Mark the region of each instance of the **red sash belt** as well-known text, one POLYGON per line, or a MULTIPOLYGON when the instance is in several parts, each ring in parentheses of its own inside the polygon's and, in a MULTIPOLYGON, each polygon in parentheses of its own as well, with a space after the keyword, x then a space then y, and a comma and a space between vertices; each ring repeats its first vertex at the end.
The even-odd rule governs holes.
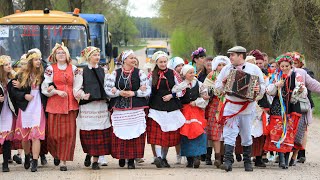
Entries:
POLYGON ((220 120, 220 122, 219 120, 220 124, 224 125, 226 121, 227 120, 231 118, 232 118, 245 110, 248 106, 250 102, 251 101, 238 102, 232 101, 228 99, 226 99, 226 101, 223 105, 220 112, 219 116, 220 120), (233 104, 242 105, 242 108, 236 113, 231 115, 225 116, 223 116, 225 106, 228 102, 233 104))

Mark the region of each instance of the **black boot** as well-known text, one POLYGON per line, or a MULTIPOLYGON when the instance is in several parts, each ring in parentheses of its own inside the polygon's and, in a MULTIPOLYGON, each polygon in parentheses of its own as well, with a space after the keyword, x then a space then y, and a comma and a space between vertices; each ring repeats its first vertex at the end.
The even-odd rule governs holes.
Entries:
POLYGON ((125 159, 119 159, 119 165, 120 167, 124 167, 125 165, 125 159))
POLYGON ((193 167, 195 168, 199 168, 200 164, 200 157, 198 156, 193 158, 194 159, 193 162, 193 167))
MULTIPOLYGON (((8 162, 9 164, 13 163, 13 160, 11 154, 11 148, 9 154, 9 158, 8 162)), ((9 141, 7 142, 10 142, 10 149, 11 147, 11 142, 9 141)))
POLYGON ((192 168, 193 166, 194 158, 192 157, 187 157, 187 166, 185 167, 192 168))
POLYGON ((33 159, 31 163, 31 172, 36 172, 37 171, 38 163, 38 159, 33 159))
POLYGON ((234 146, 229 145, 225 144, 224 155, 224 162, 220 167, 221 169, 226 171, 229 172, 227 171, 232 171, 232 165, 234 161, 233 156, 234 146))
POLYGON ((47 160, 45 154, 41 154, 40 156, 41 162, 42 167, 43 166, 47 164, 47 160))
POLYGON ((10 172, 10 170, 8 166, 8 163, 4 163, 6 162, 2 163, 2 172, 10 172))
POLYGON ((162 159, 162 161, 163 167, 168 168, 172 167, 168 164, 168 163, 167 159, 162 159))
POLYGON ((221 158, 220 156, 221 160, 221 164, 225 163, 224 162, 224 154, 221 154, 221 158))
MULTIPOLYGON (((92 169, 95 170, 99 170, 100 168, 99 163, 97 162, 93 162, 92 165, 92 169)), ((98 159, 100 157, 98 156, 94 156, 93 155, 94 159, 98 159)))
POLYGON ((221 164, 222 164, 221 157, 220 153, 215 153, 215 158, 214 165, 218 168, 220 168, 221 164))
POLYGON ((92 169, 95 170, 99 170, 100 168, 99 163, 97 162, 93 162, 92 165, 92 169))
POLYGON ((266 167, 266 165, 264 161, 263 160, 262 156, 256 156, 255 165, 257 167, 266 167))
POLYGON ((206 154, 202 154, 204 155, 201 155, 200 160, 204 162, 206 158, 206 154))
POLYGON ((288 169, 289 165, 289 160, 290 152, 288 152, 284 154, 285 162, 285 169, 288 169))
POLYGON ((21 154, 16 154, 13 156, 13 160, 18 164, 22 164, 22 159, 20 155, 21 154))
POLYGON ((26 169, 29 169, 30 167, 30 156, 32 155, 28 154, 26 155, 25 156, 24 168, 26 169))
POLYGON ((85 159, 84 163, 85 167, 89 167, 91 164, 91 159, 92 155, 91 157, 88 153, 85 158, 85 159))
POLYGON ((253 171, 252 165, 251 162, 251 153, 252 149, 251 145, 249 146, 243 146, 243 158, 245 171, 253 171))
POLYGON ((163 168, 164 166, 162 160, 162 158, 161 157, 157 157, 154 161, 154 165, 155 164, 157 168, 163 168))
POLYGON ((54 164, 55 166, 59 166, 60 164, 60 160, 58 158, 54 158, 54 164))
POLYGON ((242 160, 242 155, 240 154, 236 154, 236 158, 237 162, 241 162, 242 160))
POLYGON ((284 153, 278 153, 279 157, 279 167, 283 169, 286 169, 285 164, 285 162, 284 153))
POLYGON ((128 162, 128 169, 135 169, 135 166, 134 159, 129 159, 128 162))
POLYGON ((3 156, 2 171, 5 172, 9 172, 10 170, 8 166, 10 157, 11 155, 11 143, 8 141, 4 141, 4 143, 2 147, 3 152, 3 156))
POLYGON ((291 159, 289 163, 289 166, 296 166, 296 160, 292 158, 291 159))
POLYGON ((60 171, 67 171, 68 170, 66 165, 61 165, 60 167, 60 171))
POLYGON ((302 157, 302 151, 305 151, 303 150, 299 150, 298 152, 297 159, 301 159, 299 158, 302 157))
POLYGON ((269 163, 269 161, 267 157, 267 154, 265 152, 262 157, 262 161, 265 163, 269 163))
POLYGON ((304 163, 306 161, 305 150, 300 150, 298 153, 298 158, 297 158, 299 163, 304 163))
POLYGON ((206 161, 206 165, 212 165, 212 159, 211 161, 212 153, 212 147, 207 147, 206 161))

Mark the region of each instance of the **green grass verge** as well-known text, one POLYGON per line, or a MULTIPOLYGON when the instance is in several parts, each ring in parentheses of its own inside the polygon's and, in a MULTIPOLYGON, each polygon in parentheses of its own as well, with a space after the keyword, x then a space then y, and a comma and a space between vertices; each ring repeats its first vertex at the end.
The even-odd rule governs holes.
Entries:
POLYGON ((312 98, 315 105, 315 108, 313 110, 313 115, 318 118, 320 118, 320 95, 313 93, 312 94, 312 98))

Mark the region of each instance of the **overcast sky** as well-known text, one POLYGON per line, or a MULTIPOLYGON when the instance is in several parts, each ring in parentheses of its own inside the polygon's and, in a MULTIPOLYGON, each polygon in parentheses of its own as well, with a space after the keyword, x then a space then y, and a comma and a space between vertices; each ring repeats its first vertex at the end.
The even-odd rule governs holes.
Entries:
POLYGON ((133 8, 129 10, 131 16, 140 17, 155 17, 157 14, 157 10, 154 9, 153 6, 157 1, 158 0, 129 0, 130 4, 133 8))

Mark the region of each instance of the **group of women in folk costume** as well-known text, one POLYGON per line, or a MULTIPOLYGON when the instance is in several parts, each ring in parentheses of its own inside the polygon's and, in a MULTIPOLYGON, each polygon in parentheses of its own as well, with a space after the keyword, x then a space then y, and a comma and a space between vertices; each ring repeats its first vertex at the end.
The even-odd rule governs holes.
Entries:
MULTIPOLYGON (((214 166, 220 167, 223 161, 223 125, 219 116, 224 102, 224 92, 216 91, 215 84, 218 76, 223 67, 230 64, 229 58, 225 56, 218 56, 213 59, 211 66, 212 72, 206 72, 205 64, 206 50, 199 47, 192 55, 193 65, 184 65, 184 61, 180 58, 176 57, 170 60, 165 52, 159 51, 154 54, 152 58, 156 64, 154 69, 148 76, 141 70, 137 69, 137 58, 131 49, 122 53, 119 58, 122 63, 121 67, 108 74, 98 65, 100 58, 100 49, 90 46, 82 50, 80 60, 88 64, 81 70, 72 64, 68 49, 63 43, 55 45, 49 58, 50 65, 44 68, 41 61, 41 55, 35 51, 28 52, 23 60, 26 65, 23 70, 16 74, 12 71, 10 56, 0 55, 0 141, 4 159, 2 169, 5 173, 9 171, 8 162, 10 158, 11 141, 16 140, 20 141, 25 152, 24 168, 36 172, 41 145, 40 141, 46 139, 49 152, 54 158, 54 164, 62 171, 68 171, 66 161, 73 161, 76 138, 76 127, 80 128, 80 140, 83 152, 87 154, 85 161, 85 166, 92 166, 93 171, 100 169, 98 162, 99 156, 110 155, 114 158, 119 159, 119 166, 123 168, 127 164, 128 169, 135 169, 135 159, 144 157, 145 142, 151 144, 154 149, 154 164, 159 168, 170 168, 167 156, 169 147, 176 146, 177 162, 181 162, 181 156, 187 156, 187 167, 194 168, 200 168, 200 155, 206 155, 206 164, 211 165, 212 146, 215 154, 214 166)), ((298 59, 297 54, 292 53, 279 56, 276 61, 279 68, 270 78, 270 83, 267 89, 267 94, 274 97, 270 111, 270 120, 265 130, 266 138, 264 149, 268 151, 278 151, 280 159, 279 166, 283 168, 288 168, 289 154, 294 146, 296 149, 291 161, 295 160, 298 151, 305 148, 306 131, 308 123, 308 112, 302 112, 299 105, 300 99, 307 98, 307 87, 316 92, 320 92, 320 86, 306 75, 301 75, 301 69, 292 68, 292 63, 298 59)))

